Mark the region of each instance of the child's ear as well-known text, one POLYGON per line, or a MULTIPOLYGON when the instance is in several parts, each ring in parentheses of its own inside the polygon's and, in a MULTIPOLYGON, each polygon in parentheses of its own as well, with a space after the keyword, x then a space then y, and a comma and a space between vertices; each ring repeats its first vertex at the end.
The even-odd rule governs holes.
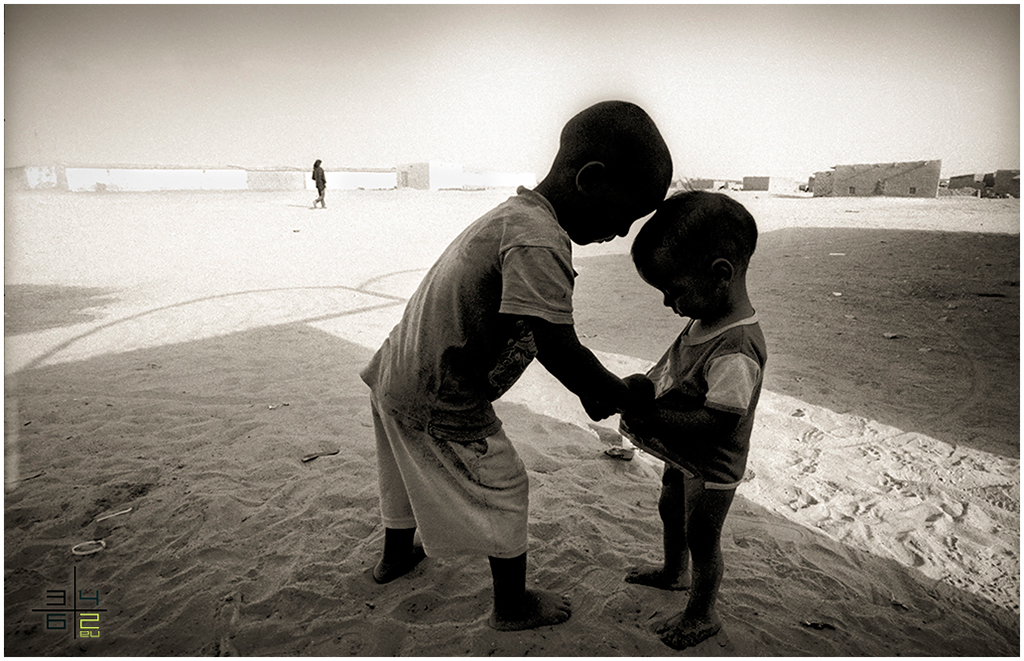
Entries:
POLYGON ((711 271, 714 277, 720 281, 728 281, 732 279, 735 269, 729 260, 722 258, 716 258, 711 265, 711 271))
POLYGON ((605 179, 605 167, 603 163, 598 161, 590 161, 578 170, 576 176, 576 184, 577 190, 586 194, 591 194, 597 191, 604 185, 605 179))

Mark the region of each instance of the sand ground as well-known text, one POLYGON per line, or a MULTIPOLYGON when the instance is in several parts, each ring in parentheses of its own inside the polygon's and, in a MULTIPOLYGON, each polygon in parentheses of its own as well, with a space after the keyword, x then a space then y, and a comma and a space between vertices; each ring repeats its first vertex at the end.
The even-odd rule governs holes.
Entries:
MULTIPOLYGON (((409 577, 380 588, 367 577, 382 540, 367 392, 356 374, 391 327, 423 271, 465 224, 507 196, 508 192, 334 192, 327 210, 310 211, 306 194, 7 194, 5 208, 5 652, 9 654, 162 655, 671 655, 648 628, 682 608, 682 597, 623 583, 629 565, 659 556, 658 462, 641 456, 628 463, 605 458, 615 420, 592 426, 575 400, 537 367, 499 403, 499 411, 531 474, 530 580, 570 596, 574 617, 561 627, 504 635, 486 627, 491 589, 485 560, 430 558, 409 577), (42 609, 51 591, 70 590, 73 577, 86 595, 100 591, 101 637, 85 639, 48 628, 42 609), (76 557, 73 545, 102 538, 105 549, 76 557)), ((724 534, 723 633, 684 655, 1017 655, 1019 640, 1019 200, 806 199, 740 194, 763 231, 751 275, 751 292, 765 325, 771 357, 751 455, 752 479, 741 486, 724 534)), ((627 240, 578 250, 577 331, 612 369, 623 374, 645 369, 680 330, 677 321, 630 269, 627 240)))

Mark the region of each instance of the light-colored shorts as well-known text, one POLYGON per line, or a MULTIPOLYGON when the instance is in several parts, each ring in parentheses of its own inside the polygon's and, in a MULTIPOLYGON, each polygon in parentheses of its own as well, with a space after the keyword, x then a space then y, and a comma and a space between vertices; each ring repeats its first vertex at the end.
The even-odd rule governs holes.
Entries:
POLYGON ((430 556, 473 554, 502 558, 516 557, 527 551, 528 479, 525 467, 503 430, 481 440, 461 443, 438 440, 390 413, 371 395, 377 450, 381 512, 384 525, 389 528, 418 528, 425 552, 430 556))

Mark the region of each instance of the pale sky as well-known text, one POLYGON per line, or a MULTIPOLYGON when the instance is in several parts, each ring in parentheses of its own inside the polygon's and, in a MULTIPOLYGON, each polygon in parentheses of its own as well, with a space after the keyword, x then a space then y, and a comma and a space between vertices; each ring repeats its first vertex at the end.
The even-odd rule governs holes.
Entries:
POLYGON ((763 175, 799 177, 840 164, 942 159, 942 176, 1020 167, 1020 5, 748 5, 411 5, 34 6, 5 4, 5 166, 55 163, 212 166, 310 166, 317 157, 331 167, 381 167, 430 160, 460 163, 468 170, 529 171, 543 177, 556 151, 559 130, 571 116, 594 101, 616 98, 637 102, 656 120, 672 152, 677 176, 728 178, 763 175))

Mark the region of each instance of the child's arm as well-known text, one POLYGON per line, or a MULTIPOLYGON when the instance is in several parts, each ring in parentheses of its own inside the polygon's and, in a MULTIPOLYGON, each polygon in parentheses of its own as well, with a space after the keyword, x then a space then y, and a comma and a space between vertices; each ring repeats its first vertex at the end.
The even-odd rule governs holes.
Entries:
POLYGON ((605 368, 589 349, 580 343, 574 327, 569 324, 554 324, 536 317, 524 317, 533 333, 539 362, 568 389, 585 402, 588 414, 595 419, 606 417, 630 407, 639 405, 642 400, 640 393, 631 390, 625 382, 605 368))
POLYGON ((626 383, 636 389, 648 389, 650 396, 641 400, 640 405, 632 407, 622 413, 622 421, 631 432, 647 438, 673 438, 684 435, 690 438, 706 435, 716 436, 733 428, 738 421, 739 415, 704 406, 704 402, 693 397, 687 397, 677 392, 671 393, 655 401, 655 386, 647 376, 642 374, 633 374, 625 378, 626 383))

